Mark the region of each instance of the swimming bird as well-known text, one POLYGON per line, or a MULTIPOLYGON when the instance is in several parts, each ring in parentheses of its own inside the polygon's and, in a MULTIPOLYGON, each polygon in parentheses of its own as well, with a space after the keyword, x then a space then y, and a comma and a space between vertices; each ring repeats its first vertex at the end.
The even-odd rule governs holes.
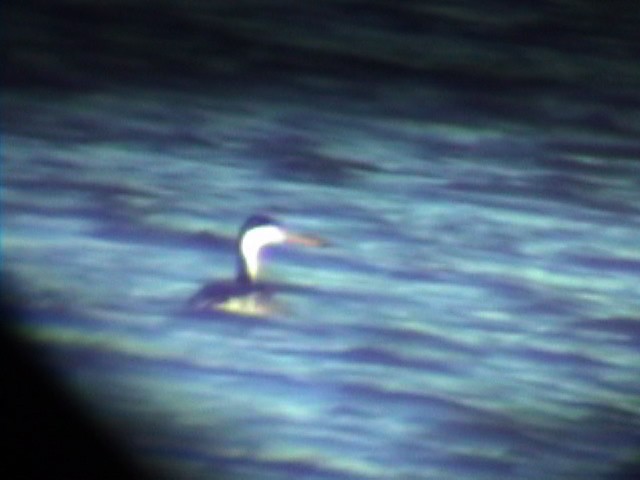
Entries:
POLYGON ((236 278, 231 281, 209 283, 201 288, 189 301, 189 306, 192 310, 200 312, 213 311, 224 311, 236 314, 260 316, 270 313, 271 307, 270 297, 274 294, 274 287, 261 283, 258 279, 260 268, 260 254, 262 249, 267 246, 276 244, 291 243, 314 247, 322 246, 327 243, 320 239, 287 231, 280 224, 270 217, 265 215, 253 215, 245 221, 240 230, 236 243, 237 271, 236 278))

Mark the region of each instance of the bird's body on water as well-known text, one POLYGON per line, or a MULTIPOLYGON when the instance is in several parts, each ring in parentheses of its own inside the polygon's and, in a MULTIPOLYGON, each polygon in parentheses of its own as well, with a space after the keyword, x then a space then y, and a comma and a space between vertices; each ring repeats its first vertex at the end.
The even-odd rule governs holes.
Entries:
POLYGON ((270 245, 289 243, 311 246, 320 246, 324 244, 322 240, 312 237, 293 233, 286 230, 277 222, 267 215, 253 215, 245 222, 240 230, 236 243, 237 273, 235 279, 210 283, 201 288, 189 301, 189 305, 192 310, 200 312, 213 311, 222 311, 242 315, 252 315, 261 316, 269 313, 271 296, 275 293, 275 287, 259 282, 260 264, 260 253, 263 248, 270 245))

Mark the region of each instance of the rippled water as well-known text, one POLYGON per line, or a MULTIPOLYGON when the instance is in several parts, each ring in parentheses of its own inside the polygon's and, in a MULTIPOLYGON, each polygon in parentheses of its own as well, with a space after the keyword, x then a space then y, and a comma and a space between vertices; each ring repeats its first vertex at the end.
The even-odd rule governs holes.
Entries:
POLYGON ((58 99, 15 94, 7 99, 8 124, 4 144, 4 253, 6 265, 28 292, 33 312, 21 330, 34 342, 46 346, 59 373, 104 417, 127 428, 139 455, 174 465, 198 479, 220 462, 246 478, 542 478, 599 478, 627 459, 639 442, 640 306, 638 230, 640 223, 640 165, 619 146, 636 141, 577 131, 564 138, 534 127, 393 118, 346 99, 327 108, 317 99, 298 96, 287 102, 266 88, 245 99, 171 93, 110 91, 58 99), (301 288, 286 289, 279 298, 287 312, 270 319, 237 318, 221 314, 205 321, 181 313, 184 302, 206 280, 233 275, 233 237, 247 213, 269 209, 289 226, 323 236, 333 243, 323 250, 273 249, 268 259, 269 277, 301 288))
POLYGON ((192 478, 207 478, 220 466, 236 478, 400 479, 519 478, 527 479, 606 478, 637 456, 640 443, 640 141, 640 117, 605 94, 567 93, 543 83, 525 94, 504 97, 499 91, 475 101, 439 83, 398 80, 375 86, 375 92, 354 94, 353 85, 309 77, 292 83, 231 87, 224 91, 105 87, 76 94, 15 89, 5 93, 3 145, 3 263, 29 300, 29 314, 17 329, 40 348, 61 379, 106 422, 116 426, 140 457, 192 478), (316 234, 332 242, 326 249, 273 248, 268 255, 267 278, 284 286, 278 299, 284 311, 270 318, 240 318, 222 313, 199 319, 184 312, 184 303, 205 281, 234 275, 234 236, 246 216, 267 210, 292 229, 316 234))

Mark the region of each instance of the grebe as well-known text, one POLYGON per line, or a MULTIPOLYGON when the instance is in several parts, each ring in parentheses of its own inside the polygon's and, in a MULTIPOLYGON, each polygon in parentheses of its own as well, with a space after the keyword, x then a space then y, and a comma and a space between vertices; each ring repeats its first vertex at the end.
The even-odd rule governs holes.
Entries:
POLYGON ((192 310, 200 312, 213 311, 224 311, 241 315, 251 315, 258 316, 270 313, 270 298, 273 293, 273 288, 257 281, 260 267, 260 252, 262 248, 272 244, 292 243, 314 247, 326 245, 324 241, 316 238, 287 231, 269 216, 263 215, 253 215, 241 227, 236 243, 237 273, 235 280, 231 281, 210 283, 201 288, 189 301, 189 306, 192 310))

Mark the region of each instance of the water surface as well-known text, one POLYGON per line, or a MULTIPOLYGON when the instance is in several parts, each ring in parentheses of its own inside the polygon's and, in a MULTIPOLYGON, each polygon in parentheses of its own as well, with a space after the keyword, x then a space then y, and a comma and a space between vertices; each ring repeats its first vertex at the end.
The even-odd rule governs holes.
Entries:
MULTIPOLYGON (((444 84, 438 76, 388 77, 370 92, 335 74, 281 77, 275 82, 217 85, 217 89, 107 85, 75 92, 12 88, 4 95, 3 168, 3 264, 26 295, 29 314, 17 327, 21 335, 40 348, 57 376, 108 424, 115 426, 138 456, 192 478, 208 478, 221 465, 236 478, 387 479, 608 478, 637 455, 640 442, 640 248, 640 148, 638 111, 610 101, 613 94, 535 78, 511 92, 492 91, 476 96, 468 85, 444 84), (246 216, 266 210, 292 228, 326 237, 332 245, 320 250, 273 248, 267 256, 266 277, 286 285, 278 299, 284 311, 270 318, 238 318, 222 313, 198 319, 183 310, 185 302, 205 281, 234 275, 234 235, 246 216)), ((637 93, 628 93, 628 105, 640 105, 637 93)))

